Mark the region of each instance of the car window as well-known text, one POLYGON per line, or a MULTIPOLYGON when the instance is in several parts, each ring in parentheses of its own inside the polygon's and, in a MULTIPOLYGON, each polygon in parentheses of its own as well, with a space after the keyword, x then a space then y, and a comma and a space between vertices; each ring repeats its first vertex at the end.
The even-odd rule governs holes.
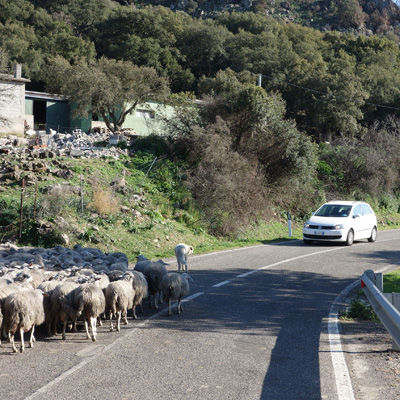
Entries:
POLYGON ((360 216, 364 215, 363 214, 363 212, 361 206, 362 205, 358 205, 354 208, 354 212, 353 215, 357 215, 356 214, 360 216))
POLYGON ((361 206, 363 213, 363 215, 368 215, 372 214, 372 212, 369 206, 365 204, 362 204, 361 206))
POLYGON ((352 206, 341 205, 329 204, 324 204, 315 214, 316 216, 327 217, 348 217, 351 210, 352 206))

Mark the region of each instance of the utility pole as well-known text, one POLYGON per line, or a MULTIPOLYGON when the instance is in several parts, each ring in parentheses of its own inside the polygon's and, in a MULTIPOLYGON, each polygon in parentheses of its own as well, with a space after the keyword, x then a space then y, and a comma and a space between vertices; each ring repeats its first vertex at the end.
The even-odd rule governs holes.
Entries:
POLYGON ((257 86, 261 87, 262 85, 261 86, 262 78, 262 74, 260 74, 262 73, 258 74, 258 77, 257 86))

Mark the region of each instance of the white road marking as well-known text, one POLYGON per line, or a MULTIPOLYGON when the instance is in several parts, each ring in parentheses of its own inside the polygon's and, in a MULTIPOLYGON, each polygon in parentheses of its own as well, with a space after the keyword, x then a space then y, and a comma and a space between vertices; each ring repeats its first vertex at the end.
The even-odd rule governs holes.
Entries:
POLYGON ((230 283, 231 282, 230 280, 226 280, 226 281, 221 282, 212 286, 212 287, 216 287, 215 288, 223 286, 230 283))
POLYGON ((336 298, 331 307, 328 319, 328 333, 331 357, 336 381, 336 386, 339 400, 353 400, 355 399, 350 376, 344 356, 341 341, 341 337, 339 332, 338 323, 340 304, 350 291, 358 285, 360 285, 360 281, 358 279, 342 291, 336 298))

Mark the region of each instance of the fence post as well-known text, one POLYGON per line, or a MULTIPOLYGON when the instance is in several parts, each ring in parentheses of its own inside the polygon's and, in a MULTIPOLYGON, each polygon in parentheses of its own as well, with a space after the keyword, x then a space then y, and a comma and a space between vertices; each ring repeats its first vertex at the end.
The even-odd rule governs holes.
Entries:
POLYGON ((83 187, 82 178, 82 174, 80 174, 80 187, 81 203, 81 210, 82 214, 84 213, 84 209, 83 192, 83 187))
POLYGON ((291 215, 288 211, 287 215, 288 221, 288 233, 289 237, 292 237, 292 230, 291 219, 291 215))
POLYGON ((37 199, 38 183, 36 180, 35 191, 34 208, 34 210, 33 219, 36 220, 36 213, 37 199))
POLYGON ((22 181, 21 199, 20 210, 20 226, 19 237, 21 240, 22 234, 22 227, 23 209, 23 204, 25 188, 25 178, 23 178, 22 181))

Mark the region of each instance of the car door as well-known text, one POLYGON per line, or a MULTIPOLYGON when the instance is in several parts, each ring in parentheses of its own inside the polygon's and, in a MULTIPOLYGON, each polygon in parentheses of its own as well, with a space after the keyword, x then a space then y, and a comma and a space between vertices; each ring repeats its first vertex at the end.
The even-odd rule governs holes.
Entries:
POLYGON ((361 205, 356 205, 353 210, 353 216, 352 214, 353 222, 353 228, 354 232, 355 240, 365 238, 366 224, 366 220, 363 215, 363 211, 362 210, 361 205))

